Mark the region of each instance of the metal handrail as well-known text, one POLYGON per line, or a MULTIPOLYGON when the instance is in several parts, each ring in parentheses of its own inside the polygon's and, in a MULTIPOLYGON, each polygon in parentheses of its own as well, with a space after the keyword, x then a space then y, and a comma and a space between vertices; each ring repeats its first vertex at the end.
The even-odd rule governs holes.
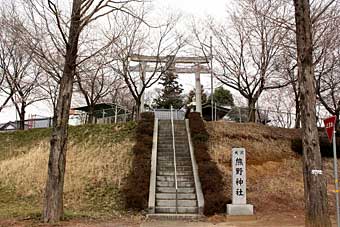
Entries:
POLYGON ((174 126, 173 113, 173 108, 171 105, 171 118, 172 134, 173 145, 174 161, 174 178, 175 182, 176 198, 176 215, 178 212, 178 192, 177 175, 177 168, 176 157, 175 140, 174 126))

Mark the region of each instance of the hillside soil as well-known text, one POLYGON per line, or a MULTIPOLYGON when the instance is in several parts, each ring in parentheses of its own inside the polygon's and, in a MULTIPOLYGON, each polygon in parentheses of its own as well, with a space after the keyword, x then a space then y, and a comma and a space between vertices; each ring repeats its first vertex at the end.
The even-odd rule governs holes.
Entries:
MULTIPOLYGON (((147 220, 139 216, 133 216, 129 218, 120 218, 109 220, 101 220, 103 221, 87 219, 75 219, 53 225, 47 225, 37 221, 27 220, 0 220, 0 227, 5 227, 9 226, 18 227, 49 227, 53 226, 60 227, 279 227, 304 227, 304 218, 303 214, 299 214, 292 212, 284 212, 286 213, 264 214, 257 214, 256 219, 252 218, 248 220, 244 218, 232 218, 232 219, 222 215, 210 217, 196 222, 182 221, 163 221, 147 220)), ((331 219, 335 227, 335 216, 331 219)))
MULTIPOLYGON (((261 125, 220 122, 202 122, 196 130, 193 140, 197 142, 196 158, 204 169, 201 181, 202 187, 206 190, 205 197, 210 208, 209 216, 202 221, 202 226, 264 226, 303 226, 304 220, 303 212, 304 207, 301 151, 297 141, 301 140, 301 131, 294 129, 281 129, 261 125), (223 216, 225 205, 231 201, 231 147, 245 147, 247 152, 247 202, 254 205, 257 220, 244 222, 237 220, 231 220, 223 216)), ((152 130, 152 116, 149 116, 150 124, 94 125, 71 127, 70 132, 68 159, 65 182, 65 198, 66 221, 53 226, 115 227, 136 226, 173 226, 177 222, 168 223, 145 220, 144 216, 148 192, 152 130), (136 141, 144 141, 143 146, 136 141)), ((0 134, 0 161, 0 227, 15 226, 46 226, 39 222, 46 177, 50 130, 43 129, 0 134)), ((335 214, 335 201, 332 157, 323 157, 324 171, 328 185, 328 196, 331 214, 335 214)), ((191 226, 184 222, 175 226, 191 226)), ((193 226, 200 227, 199 222, 193 226)))
MULTIPOLYGON (((70 219, 81 217, 99 218, 104 217, 115 217, 123 212, 125 203, 122 190, 125 180, 129 176, 134 156, 132 150, 135 144, 135 122, 126 124, 106 125, 89 125, 70 127, 64 193, 65 218, 70 219)), ((34 129, 33 130, 21 131, 0 134, 0 181, 0 219, 18 218, 23 219, 39 219, 41 213, 45 182, 46 182, 50 129, 34 129)))
MULTIPOLYGON (((277 214, 284 213, 288 211, 294 213, 303 213, 304 209, 304 191, 302 167, 301 152, 295 145, 296 141, 301 140, 301 131, 296 129, 287 129, 277 128, 256 124, 245 124, 222 122, 210 122, 205 124, 209 137, 208 144, 209 154, 212 161, 216 165, 227 187, 224 188, 223 194, 231 201, 231 151, 233 147, 243 147, 246 149, 247 175, 247 202, 254 205, 255 212, 266 214, 277 214)), ((327 182, 329 209, 330 214, 335 214, 335 200, 333 170, 333 159, 329 157, 323 157, 323 174, 326 176, 327 182)), ((325 148, 321 147, 321 152, 325 152, 325 148)))

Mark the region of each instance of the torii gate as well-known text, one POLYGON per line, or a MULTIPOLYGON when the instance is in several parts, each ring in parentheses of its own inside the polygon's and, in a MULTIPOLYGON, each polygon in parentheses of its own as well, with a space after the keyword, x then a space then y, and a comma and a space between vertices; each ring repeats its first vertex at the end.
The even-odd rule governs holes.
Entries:
MULTIPOLYGON (((175 73, 188 74, 195 74, 195 84, 196 96, 195 94, 196 100, 196 112, 199 112, 202 116, 202 103, 201 90, 200 73, 206 73, 206 74, 210 73, 209 67, 200 64, 205 64, 210 63, 206 57, 186 57, 164 56, 155 56, 135 55, 131 55, 130 58, 131 61, 139 62, 139 65, 134 67, 130 67, 130 71, 135 72, 139 72, 141 78, 145 78, 145 73, 150 72, 161 71, 161 68, 156 69, 147 65, 147 63, 168 63, 170 59, 172 66, 167 69, 167 71, 171 71, 175 73), (176 67, 176 63, 185 64, 194 64, 190 67, 176 67)), ((144 93, 142 96, 140 111, 143 112, 144 110, 144 93)))

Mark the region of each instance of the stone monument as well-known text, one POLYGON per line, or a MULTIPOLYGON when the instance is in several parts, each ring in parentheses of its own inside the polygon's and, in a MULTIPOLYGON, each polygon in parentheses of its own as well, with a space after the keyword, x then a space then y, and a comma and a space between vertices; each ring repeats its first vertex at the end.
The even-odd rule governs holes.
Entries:
POLYGON ((232 151, 232 204, 227 204, 227 215, 253 215, 253 205, 247 204, 246 197, 246 152, 244 148, 233 148, 232 151))

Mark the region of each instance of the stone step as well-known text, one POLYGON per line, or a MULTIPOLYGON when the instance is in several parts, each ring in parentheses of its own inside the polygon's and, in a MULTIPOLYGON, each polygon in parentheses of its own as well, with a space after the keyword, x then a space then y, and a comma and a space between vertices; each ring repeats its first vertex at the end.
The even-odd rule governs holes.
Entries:
MULTIPOLYGON (((165 145, 165 144, 167 145, 171 145, 173 144, 173 140, 171 139, 160 139, 162 138, 158 139, 158 143, 161 143, 165 145)), ((183 139, 175 139, 175 145, 187 145, 188 143, 188 141, 183 139)))
MULTIPOLYGON (((176 200, 161 200, 157 199, 156 202, 156 207, 176 207, 176 200)), ((178 199, 177 202, 177 206, 180 207, 195 207, 197 206, 197 202, 194 198, 194 200, 186 200, 178 199)))
MULTIPOLYGON (((157 150, 157 154, 166 153, 172 153, 172 154, 174 153, 173 148, 158 148, 157 150)), ((185 153, 190 154, 189 149, 187 148, 179 148, 181 149, 176 148, 176 154, 179 153, 185 153)))
MULTIPOLYGON (((157 181, 174 181, 174 176, 157 176, 157 181)), ((179 181, 189 181, 194 180, 193 176, 178 176, 177 179, 179 181)))
MULTIPOLYGON (((173 147, 172 140, 171 143, 166 143, 160 142, 157 144, 157 148, 168 148, 172 149, 173 147)), ((185 143, 186 144, 180 144, 176 143, 175 146, 175 148, 186 148, 189 146, 185 143)))
MULTIPOLYGON (((167 122, 161 122, 161 126, 166 127, 172 127, 172 125, 171 121, 167 122)), ((185 128, 185 124, 183 123, 178 123, 174 122, 173 124, 175 128, 176 127, 185 128)))
MULTIPOLYGON (((172 147, 171 149, 165 148, 167 149, 162 148, 158 148, 157 154, 166 153, 172 153, 173 155, 173 151, 172 147)), ((190 154, 189 149, 185 149, 181 148, 182 149, 176 149, 176 154, 179 153, 183 153, 190 154)))
MULTIPOLYGON (((175 181, 157 181, 156 184, 157 187, 175 187, 175 181)), ((177 181, 178 188, 179 187, 183 188, 194 187, 194 181, 177 181)))
MULTIPOLYGON (((169 136, 167 137, 172 138, 172 129, 170 128, 166 130, 159 129, 158 131, 158 135, 163 136, 169 136)), ((186 138, 187 138, 187 133, 186 129, 180 130, 176 130, 175 128, 174 134, 175 132, 175 137, 179 137, 182 136, 186 138)))
MULTIPOLYGON (((164 136, 162 135, 172 136, 172 129, 170 128, 166 128, 168 129, 160 129, 158 130, 158 134, 164 136)), ((186 135, 187 133, 186 134, 186 129, 177 129, 176 131, 176 128, 174 132, 176 137, 177 136, 180 134, 181 135, 186 135)))
MULTIPOLYGON (((196 207, 178 207, 178 213, 183 214, 194 214, 198 213, 198 208, 196 207)), ((176 207, 157 207, 156 205, 155 210, 155 212, 158 213, 176 213, 176 207)))
MULTIPOLYGON (((156 193, 156 199, 166 199, 164 200, 168 199, 168 200, 172 199, 176 199, 176 193, 156 193)), ((177 199, 181 199, 188 200, 196 199, 196 194, 194 193, 177 193, 177 199)))
MULTIPOLYGON (((174 152, 158 152, 157 157, 172 157, 173 159, 174 155, 174 152)), ((176 157, 190 157, 190 153, 181 151, 179 151, 177 152, 176 150, 176 157)))
MULTIPOLYGON (((158 155, 157 160, 158 161, 169 161, 173 162, 173 156, 166 157, 168 156, 160 157, 158 155)), ((176 156, 176 162, 181 161, 191 161, 191 158, 189 157, 180 157, 176 156)))
MULTIPOLYGON (((158 131, 158 138, 167 139, 172 140, 172 132, 158 131)), ((186 141, 188 140, 187 137, 187 132, 185 131, 175 131, 175 139, 185 139, 186 141)))
MULTIPOLYGON (((174 171, 174 166, 159 166, 158 165, 157 170, 162 171, 174 171)), ((177 166, 177 171, 192 171, 192 167, 190 166, 177 166)), ((171 178, 166 179, 169 180, 171 180, 171 178)))
MULTIPOLYGON (((180 139, 187 141, 188 141, 188 139, 187 134, 183 132, 179 133, 180 132, 175 132, 175 139, 181 140, 180 139), (179 135, 180 134, 182 135, 179 135)), ((168 134, 170 136, 163 136, 165 135, 160 136, 159 134, 158 138, 166 139, 171 140, 172 140, 172 133, 168 134)), ((164 134, 166 134, 165 132, 164 134)))
MULTIPOLYGON (((174 176, 174 171, 165 171, 157 170, 157 175, 160 176, 174 176)), ((177 171, 177 176, 193 176, 193 172, 191 171, 177 171)))
MULTIPOLYGON (((156 193, 176 193, 176 189, 173 187, 156 187, 156 193)), ((195 191, 194 187, 190 187, 192 188, 178 188, 177 193, 195 193, 195 191)))
MULTIPOLYGON (((185 127, 185 124, 184 120, 174 120, 173 122, 174 126, 185 127)), ((171 122, 171 120, 168 121, 170 122, 165 122, 165 124, 168 123, 169 125, 173 124, 171 122)))
POLYGON ((197 221, 202 219, 202 221, 204 220, 204 216, 199 214, 170 214, 156 213, 154 214, 147 214, 147 218, 149 219, 158 220, 169 221, 178 220, 193 221, 197 221))
MULTIPOLYGON (((157 149, 158 152, 169 152, 173 153, 173 145, 169 146, 161 145, 163 146, 158 146, 157 149)), ((176 154, 178 152, 182 152, 189 153, 189 147, 187 146, 175 145, 176 154)))
MULTIPOLYGON (((173 160, 158 160, 157 162, 157 166, 166 167, 170 167, 174 165, 173 162, 173 160)), ((192 165, 191 160, 192 159, 184 160, 178 160, 177 158, 176 162, 177 166, 190 166, 192 165)))
MULTIPOLYGON (((158 139, 165 139, 172 140, 173 134, 172 136, 172 132, 162 132, 158 131, 158 139)), ((182 139, 187 141, 188 140, 187 138, 187 134, 188 133, 184 132, 175 131, 175 139, 182 139)))

